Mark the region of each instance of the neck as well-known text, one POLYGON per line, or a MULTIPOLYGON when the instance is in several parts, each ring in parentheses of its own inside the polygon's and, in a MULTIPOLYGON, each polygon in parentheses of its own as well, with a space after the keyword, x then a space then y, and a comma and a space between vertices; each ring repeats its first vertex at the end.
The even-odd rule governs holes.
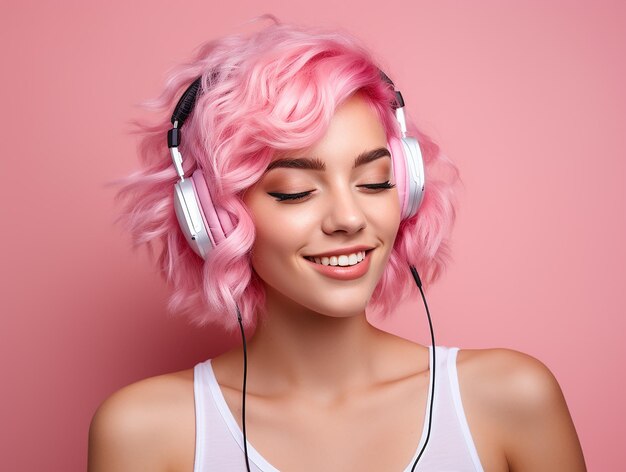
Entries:
POLYGON ((371 325, 366 318, 365 312, 327 315, 314 312, 281 297, 270 289, 266 291, 267 317, 257 327, 255 334, 247 345, 250 386, 259 385, 270 395, 279 395, 286 392, 301 394, 321 403, 331 403, 353 392, 368 388, 377 378, 381 378, 388 371, 392 353, 389 348, 392 336, 371 325))

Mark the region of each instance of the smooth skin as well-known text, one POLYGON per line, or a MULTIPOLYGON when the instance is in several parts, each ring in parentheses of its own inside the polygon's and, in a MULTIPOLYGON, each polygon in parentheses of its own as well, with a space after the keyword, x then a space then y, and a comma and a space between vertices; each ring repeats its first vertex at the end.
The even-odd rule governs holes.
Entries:
MULTIPOLYGON (((363 152, 387 146, 384 128, 366 102, 357 93, 338 108, 324 137, 309 149, 278 155, 274 158, 316 158, 324 164, 325 170, 277 167, 267 172, 243 197, 258 230, 252 254, 252 266, 266 286, 268 317, 247 343, 248 369, 246 400, 246 439, 277 469, 288 472, 399 471, 407 465, 415 452, 424 423, 429 381, 429 348, 377 329, 367 322, 364 311, 387 261, 401 220, 397 189, 369 189, 363 185, 393 181, 391 159, 386 155, 354 168, 355 158, 363 152), (304 257, 358 244, 374 247, 369 271, 359 279, 341 282, 318 273, 304 257), (300 200, 280 201, 268 193, 310 193, 300 200)), ((483 468, 486 472, 523 471, 586 471, 582 450, 565 400, 556 378, 542 362, 519 351, 500 349, 459 350, 457 364, 462 401, 483 468)), ((193 471, 195 432, 193 368, 138 381, 114 393, 101 404, 92 420, 89 437, 89 472, 160 471, 193 471)), ((212 365, 227 403, 240 426, 243 373, 243 349, 239 346, 213 359, 212 365)))

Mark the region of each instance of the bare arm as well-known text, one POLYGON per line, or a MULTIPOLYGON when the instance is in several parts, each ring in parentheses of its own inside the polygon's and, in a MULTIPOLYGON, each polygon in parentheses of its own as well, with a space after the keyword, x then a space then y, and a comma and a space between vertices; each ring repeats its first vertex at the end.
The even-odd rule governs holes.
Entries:
POLYGON ((559 472, 586 472, 586 467, 581 446, 561 388, 551 371, 540 361, 528 355, 512 350, 498 349, 499 363, 503 366, 507 366, 497 381, 502 401, 497 407, 502 426, 502 436, 506 456, 511 472, 559 472))
POLYGON ((97 410, 91 422, 89 433, 88 471, 93 472, 160 471, 164 472, 168 469, 165 454, 167 446, 163 429, 165 425, 163 415, 159 415, 159 410, 144 381, 126 387, 116 392, 104 401, 97 410))
POLYGON ((88 472, 119 472, 144 470, 165 471, 162 460, 157 446, 159 442, 157 431, 153 430, 150 415, 131 393, 122 389, 110 397, 98 408, 91 422, 89 433, 88 472))

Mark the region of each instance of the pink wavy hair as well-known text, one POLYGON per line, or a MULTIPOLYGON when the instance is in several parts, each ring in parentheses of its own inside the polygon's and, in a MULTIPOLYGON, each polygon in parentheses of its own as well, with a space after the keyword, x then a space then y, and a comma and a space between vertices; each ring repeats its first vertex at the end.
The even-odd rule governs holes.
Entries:
MULTIPOLYGON (((160 96, 143 104, 145 108, 158 112, 160 118, 156 124, 135 120, 132 132, 140 135, 139 151, 142 169, 116 182, 122 185, 117 196, 123 207, 119 220, 130 231, 135 246, 146 244, 152 255, 155 242, 159 246, 158 267, 173 289, 168 305, 171 312, 186 314, 196 326, 213 325, 227 331, 237 330, 236 303, 240 310, 245 327, 253 326, 265 317, 265 292, 261 281, 250 265, 250 252, 256 237, 253 222, 241 198, 243 192, 258 180, 276 152, 305 148, 323 137, 336 108, 353 93, 360 93, 379 116, 388 136, 400 136, 400 131, 390 104, 394 97, 393 90, 380 79, 378 68, 367 49, 357 39, 342 31, 300 27, 280 23, 271 15, 262 15, 275 23, 251 35, 234 34, 198 46, 193 59, 172 69, 160 96), (186 176, 198 168, 202 169, 215 201, 229 212, 237 223, 229 237, 215 248, 204 262, 191 250, 179 228, 173 206, 173 186, 177 178, 166 143, 169 120, 178 98, 190 83, 201 75, 202 89, 193 112, 183 127, 184 140, 180 147, 186 176)), ((425 287, 437 280, 450 260, 449 237, 456 216, 454 184, 460 181, 458 170, 429 137, 419 131, 409 119, 407 124, 411 135, 417 137, 423 152, 427 179, 425 196, 417 216, 401 222, 389 261, 368 305, 368 312, 375 316, 387 316, 402 299, 416 291, 407 263, 417 267, 425 287), (447 172, 447 179, 436 179, 436 168, 447 172)))

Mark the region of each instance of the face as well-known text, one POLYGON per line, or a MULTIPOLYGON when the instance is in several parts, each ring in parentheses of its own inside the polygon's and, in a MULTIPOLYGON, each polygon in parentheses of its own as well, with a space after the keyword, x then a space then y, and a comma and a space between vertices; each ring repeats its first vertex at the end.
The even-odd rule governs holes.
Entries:
POLYGON ((252 252, 252 267, 265 284, 267 296, 327 316, 342 317, 362 314, 383 272, 394 242, 400 221, 400 206, 384 129, 376 114, 360 96, 354 95, 338 107, 325 136, 308 150, 276 155, 261 179, 244 194, 244 201, 252 215, 256 230, 256 237, 252 252))

